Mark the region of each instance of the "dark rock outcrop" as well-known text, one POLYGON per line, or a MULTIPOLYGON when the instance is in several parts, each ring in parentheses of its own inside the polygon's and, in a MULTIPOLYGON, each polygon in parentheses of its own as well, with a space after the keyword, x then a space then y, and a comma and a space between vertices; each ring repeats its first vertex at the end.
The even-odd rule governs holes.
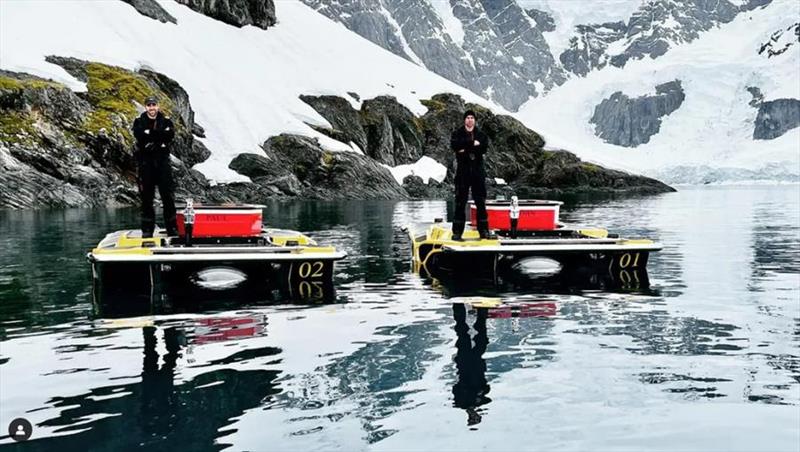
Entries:
POLYGON ((177 20, 160 6, 155 0, 122 0, 122 1, 131 5, 141 14, 145 16, 159 21, 163 23, 177 23, 177 20))
POLYGON ((330 129, 315 127, 315 129, 335 139, 344 143, 354 142, 362 151, 367 151, 367 135, 362 122, 360 112, 351 106, 350 102, 343 98, 336 96, 313 96, 301 95, 299 98, 312 107, 331 124, 332 128, 330 129))
POLYGON ((354 109, 347 100, 336 96, 301 96, 301 100, 309 104, 332 125, 332 129, 313 127, 318 131, 344 143, 354 142, 368 156, 389 166, 394 166, 416 162, 422 155, 424 135, 413 113, 390 96, 380 96, 363 102, 361 110, 354 109))
POLYGON ((556 30, 556 27, 554 19, 550 14, 544 11, 539 10, 531 8, 525 10, 528 15, 534 20, 538 28, 540 28, 542 32, 551 32, 556 30))
POLYGON ((749 106, 758 108, 763 101, 764 97, 759 87, 748 86, 746 87, 747 91, 751 94, 752 98, 748 104, 749 106))
MULTIPOLYGON (((670 187, 652 179, 607 169, 581 161, 575 155, 565 151, 543 151, 544 141, 542 137, 513 118, 505 115, 497 115, 478 105, 465 103, 459 95, 440 94, 422 102, 429 110, 422 117, 392 115, 394 127, 402 129, 401 119, 406 122, 405 129, 421 131, 422 141, 419 155, 432 158, 449 169, 444 182, 424 181, 417 175, 406 176, 402 186, 411 197, 452 197, 452 182, 455 168, 450 143, 450 136, 453 130, 463 123, 463 111, 468 108, 476 111, 479 125, 490 138, 489 150, 486 156, 487 184, 490 195, 516 193, 520 195, 539 193, 594 191, 653 193, 672 191, 670 187), (495 178, 503 179, 505 184, 496 183, 495 178)), ((337 118, 346 117, 354 118, 354 109, 346 102, 331 96, 303 98, 331 123, 343 123, 337 118)), ((406 142, 405 138, 387 128, 377 135, 367 134, 367 149, 376 148, 378 143, 387 148, 398 149, 397 141, 406 142)), ((388 108, 397 101, 383 96, 380 100, 383 111, 404 111, 398 107, 388 108)))
POLYGON ((150 71, 132 72, 121 68, 70 58, 48 57, 48 61, 62 66, 70 73, 87 83, 87 93, 76 93, 61 84, 24 74, 0 71, 0 193, 0 206, 19 208, 50 206, 68 207, 131 204, 137 203, 136 171, 133 153, 133 139, 130 129, 133 120, 140 112, 142 99, 150 95, 158 96, 166 113, 172 116, 176 126, 176 137, 173 149, 173 169, 177 182, 177 195, 202 194, 209 186, 205 178, 189 168, 210 154, 191 134, 193 116, 186 93, 174 81, 163 75, 150 71))
POLYGON ((767 140, 777 138, 794 128, 800 126, 800 100, 788 98, 763 102, 759 105, 759 109, 755 124, 753 139, 767 140))
POLYGON ((302 197, 308 199, 403 199, 409 196, 394 179, 390 172, 371 158, 352 152, 333 152, 323 149, 316 139, 290 134, 282 134, 271 138, 263 144, 264 156, 255 154, 240 154, 230 163, 230 168, 250 178, 253 185, 258 186, 261 193, 269 193, 269 197, 302 197))
POLYGON ((762 55, 766 54, 767 58, 771 58, 780 55, 784 53, 795 44, 800 43, 800 21, 784 29, 778 30, 771 35, 769 40, 762 44, 759 48, 758 53, 762 55))
POLYGON ((659 132, 662 117, 668 115, 679 108, 685 97, 680 81, 676 80, 656 86, 656 95, 651 95, 631 98, 621 92, 616 92, 596 106, 595 111, 589 123, 595 124, 595 134, 607 142, 621 146, 632 147, 649 142, 650 138, 659 132))
POLYGON ((604 67, 608 64, 610 57, 606 50, 610 44, 625 37, 627 29, 625 22, 610 22, 597 25, 579 25, 574 28, 578 34, 570 39, 570 47, 560 54, 559 59, 565 69, 575 74, 583 76, 587 74, 592 70, 604 67))
POLYGON ((276 23, 275 7, 273 0, 175 0, 185 5, 198 12, 233 26, 242 27, 248 25, 252 25, 261 28, 266 29, 276 23))

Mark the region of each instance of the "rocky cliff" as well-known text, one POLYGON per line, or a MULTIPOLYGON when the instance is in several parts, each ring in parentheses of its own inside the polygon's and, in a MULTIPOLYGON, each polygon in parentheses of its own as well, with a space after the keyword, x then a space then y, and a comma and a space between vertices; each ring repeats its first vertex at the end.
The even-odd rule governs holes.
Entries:
POLYGON ((486 157, 487 179, 490 195, 515 193, 526 196, 530 194, 557 191, 610 191, 652 193, 671 191, 671 188, 655 180, 608 169, 582 161, 568 151, 545 151, 543 138, 510 116, 494 114, 487 109, 475 104, 466 104, 459 95, 441 94, 421 102, 429 109, 423 116, 416 117, 390 97, 380 97, 364 101, 361 110, 355 110, 345 99, 334 96, 304 96, 303 100, 316 109, 333 127, 319 130, 341 141, 358 143, 368 156, 381 162, 408 163, 426 155, 447 168, 447 175, 442 185, 433 180, 423 181, 413 176, 405 178, 403 186, 412 197, 450 196, 455 167, 449 143, 452 131, 463 123, 463 112, 468 108, 477 111, 479 126, 490 138, 489 150, 486 157))
POLYGON ((192 165, 207 158, 210 153, 192 134, 199 129, 193 121, 193 114, 185 91, 172 80, 161 74, 146 70, 134 72, 107 65, 70 58, 48 57, 49 61, 59 65, 87 85, 86 93, 76 93, 60 84, 25 74, 0 71, 0 199, 0 206, 19 208, 51 206, 73 207, 132 204, 137 201, 136 174, 130 125, 143 108, 138 102, 151 95, 159 96, 164 110, 176 123, 176 135, 172 161, 180 195, 204 191, 208 184, 202 175, 190 169, 192 165))
POLYGON ((479 105, 467 104, 458 96, 444 93, 422 101, 429 111, 418 117, 392 97, 384 96, 363 100, 358 110, 346 99, 334 96, 300 96, 329 122, 331 127, 314 127, 334 139, 357 146, 364 153, 327 150, 315 138, 286 134, 270 137, 262 146, 263 154, 241 154, 230 163, 230 168, 249 178, 250 182, 214 185, 192 167, 208 158, 210 152, 198 138, 205 136, 202 126, 196 123, 188 94, 169 76, 145 69, 134 71, 80 59, 52 56, 47 59, 86 84, 86 92, 74 92, 64 85, 22 73, 0 71, 0 207, 22 208, 53 206, 70 207, 136 204, 138 200, 131 123, 142 110, 141 100, 155 94, 161 101, 162 110, 176 123, 176 136, 171 153, 178 199, 188 196, 212 202, 262 202, 268 199, 296 197, 322 199, 353 198, 403 199, 409 197, 450 197, 454 168, 449 142, 451 131, 462 124, 462 112, 468 107, 478 112, 479 123, 491 140, 486 161, 490 194, 526 194, 547 191, 574 191, 597 190, 652 193, 672 190, 658 181, 609 170, 582 161, 567 151, 543 151, 544 139, 509 116, 495 114, 479 105), (411 175, 399 185, 388 168, 417 162, 422 157, 428 157, 447 168, 447 176, 441 183, 411 175))
POLYGON ((621 92, 616 92, 596 106, 594 113, 590 120, 595 126, 595 134, 607 142, 622 146, 633 147, 649 142, 650 138, 659 132, 661 123, 661 118, 677 110, 686 98, 679 80, 655 86, 656 94, 631 98, 621 92))

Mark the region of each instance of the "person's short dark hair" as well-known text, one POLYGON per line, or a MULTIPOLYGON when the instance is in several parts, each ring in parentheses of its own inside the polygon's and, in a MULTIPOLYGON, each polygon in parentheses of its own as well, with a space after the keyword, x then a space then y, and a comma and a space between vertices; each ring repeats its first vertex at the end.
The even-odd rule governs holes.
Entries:
POLYGON ((145 105, 157 104, 159 103, 157 98, 154 96, 148 96, 145 100, 145 105))
POLYGON ((477 119, 477 117, 474 111, 472 110, 466 110, 464 114, 464 119, 465 119, 469 116, 473 116, 473 118, 477 119))

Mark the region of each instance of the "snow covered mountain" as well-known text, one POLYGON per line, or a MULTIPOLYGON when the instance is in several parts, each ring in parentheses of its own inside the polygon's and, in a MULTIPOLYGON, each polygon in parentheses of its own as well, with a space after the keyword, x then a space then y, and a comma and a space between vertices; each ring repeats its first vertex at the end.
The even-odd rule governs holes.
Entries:
POLYGON ((581 76, 607 65, 622 67, 630 60, 660 57, 673 47, 696 39, 704 32, 733 20, 736 16, 767 4, 773 0, 606 0, 600 1, 532 0, 302 0, 307 4, 375 43, 512 110, 516 110, 531 97, 539 97, 574 76, 581 76))
POLYGON ((632 171, 643 171, 667 181, 687 182, 766 180, 799 181, 800 69, 797 58, 800 36, 800 3, 793 0, 620 0, 589 1, 539 0, 341 0, 334 2, 302 0, 324 14, 378 44, 519 113, 518 118, 544 135, 551 147, 571 149, 583 158, 632 171))
POLYGON ((692 42, 680 45, 659 58, 629 61, 624 68, 608 67, 568 81, 541 98, 533 99, 519 110, 519 116, 527 125, 542 132, 552 146, 574 149, 584 158, 660 177, 667 182, 682 183, 765 180, 800 181, 800 27, 800 3, 788 0, 777 1, 739 16, 725 26, 708 31, 692 42))

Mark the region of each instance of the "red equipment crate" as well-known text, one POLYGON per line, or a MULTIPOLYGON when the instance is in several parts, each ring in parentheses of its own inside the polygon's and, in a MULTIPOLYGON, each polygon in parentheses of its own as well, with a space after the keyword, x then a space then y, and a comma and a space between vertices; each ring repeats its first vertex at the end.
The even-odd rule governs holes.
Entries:
MULTIPOLYGON (((195 216, 192 237, 249 237, 261 235, 262 230, 262 206, 258 205, 223 206, 214 206, 194 205, 195 216)), ((183 208, 178 207, 177 220, 178 232, 181 237, 185 236, 185 220, 183 208)))
MULTIPOLYGON (((559 217, 559 209, 563 202, 544 200, 518 200, 519 213, 517 230, 521 231, 542 230, 553 230, 557 228, 559 217)), ((490 229, 505 231, 511 230, 510 214, 511 210, 511 201, 505 200, 487 200, 486 205, 489 225, 490 229)), ((473 226, 477 226, 477 211, 474 201, 470 201, 470 221, 473 226)))

